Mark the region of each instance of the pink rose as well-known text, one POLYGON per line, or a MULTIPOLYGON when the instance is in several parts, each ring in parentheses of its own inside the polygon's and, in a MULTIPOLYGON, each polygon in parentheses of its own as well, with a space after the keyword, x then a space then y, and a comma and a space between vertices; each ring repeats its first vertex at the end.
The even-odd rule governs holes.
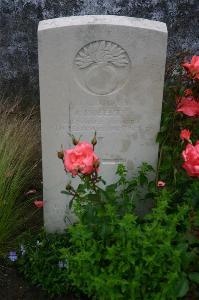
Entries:
POLYGON ((94 171, 98 171, 99 162, 99 158, 96 155, 93 150, 93 146, 89 143, 85 141, 82 141, 77 144, 74 148, 67 150, 64 151, 64 164, 65 168, 68 172, 72 173, 73 176, 75 176, 79 173, 85 174, 87 175, 93 173, 94 171))
POLYGON ((195 146, 191 144, 187 144, 186 149, 182 152, 182 156, 185 162, 184 163, 182 166, 187 172, 189 176, 194 176, 198 177, 199 175, 199 141, 197 141, 195 145, 195 146))
POLYGON ((157 187, 161 188, 164 187, 165 187, 166 183, 163 181, 159 180, 157 183, 157 187))
POLYGON ((191 60, 191 63, 185 62, 187 63, 182 64, 182 65, 189 73, 193 79, 199 79, 199 56, 193 56, 191 60))
POLYGON ((34 204, 37 208, 42 208, 44 205, 44 201, 42 200, 36 200, 35 199, 34 204))
POLYGON ((192 117, 195 116, 199 116, 199 102, 195 100, 192 96, 188 97, 182 97, 177 99, 177 112, 181 112, 188 116, 192 117))
POLYGON ((183 129, 182 131, 181 129, 180 137, 183 141, 184 140, 190 141, 191 132, 187 129, 183 129))

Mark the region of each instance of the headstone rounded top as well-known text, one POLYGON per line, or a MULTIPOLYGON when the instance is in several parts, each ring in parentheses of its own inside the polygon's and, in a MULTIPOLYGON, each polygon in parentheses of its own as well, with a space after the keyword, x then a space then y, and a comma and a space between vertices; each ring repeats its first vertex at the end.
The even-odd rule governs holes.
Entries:
POLYGON ((164 32, 167 33, 167 28, 165 23, 157 21, 140 18, 128 17, 124 16, 108 15, 86 15, 82 16, 74 16, 58 18, 51 19, 40 21, 39 24, 38 31, 46 30, 51 29, 62 27, 71 26, 87 25, 92 24, 114 25, 121 26, 134 27, 151 30, 164 32))

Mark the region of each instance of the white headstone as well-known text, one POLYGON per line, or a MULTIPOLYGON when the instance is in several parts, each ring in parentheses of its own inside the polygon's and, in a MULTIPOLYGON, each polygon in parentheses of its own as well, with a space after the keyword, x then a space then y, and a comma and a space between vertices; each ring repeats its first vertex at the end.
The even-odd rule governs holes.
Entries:
POLYGON ((158 146, 154 141, 159 128, 161 114, 164 74, 167 40, 167 31, 165 23, 127 17, 113 16, 90 16, 69 17, 47 20, 40 22, 38 31, 39 47, 39 66, 42 139, 43 173, 44 199, 46 203, 44 209, 45 228, 49 231, 62 230, 65 226, 64 219, 67 201, 66 196, 59 192, 65 188, 66 180, 65 173, 61 162, 57 157, 56 152, 62 143, 66 149, 71 147, 71 141, 68 135, 69 131, 76 136, 82 135, 84 140, 90 141, 96 129, 98 141, 96 151, 101 160, 101 172, 104 178, 110 182, 114 180, 114 174, 117 164, 121 162, 125 163, 131 173, 144 161, 156 165, 158 153, 158 146))

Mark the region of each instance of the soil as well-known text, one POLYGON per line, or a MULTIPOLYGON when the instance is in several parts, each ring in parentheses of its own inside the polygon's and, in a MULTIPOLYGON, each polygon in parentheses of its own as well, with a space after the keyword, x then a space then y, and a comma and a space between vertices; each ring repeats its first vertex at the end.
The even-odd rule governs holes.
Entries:
MULTIPOLYGON (((41 288, 33 286, 30 286, 23 278, 14 267, 7 266, 2 262, 0 262, 0 300, 55 300, 75 300, 79 299, 74 296, 72 295, 58 296, 52 297, 45 293, 41 288)), ((83 298, 82 298, 79 300, 83 300, 83 298)))

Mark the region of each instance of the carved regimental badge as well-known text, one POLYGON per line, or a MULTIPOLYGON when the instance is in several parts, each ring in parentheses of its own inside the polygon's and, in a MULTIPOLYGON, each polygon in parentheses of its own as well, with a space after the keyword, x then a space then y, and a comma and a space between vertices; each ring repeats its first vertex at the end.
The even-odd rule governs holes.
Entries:
POLYGON ((120 46, 112 42, 108 41, 103 41, 99 40, 88 44, 79 50, 75 57, 74 62, 74 66, 77 80, 80 85, 81 86, 88 91, 98 95, 104 95, 109 94, 121 88, 126 82, 128 78, 128 74, 130 69, 130 60, 126 51, 120 46))

